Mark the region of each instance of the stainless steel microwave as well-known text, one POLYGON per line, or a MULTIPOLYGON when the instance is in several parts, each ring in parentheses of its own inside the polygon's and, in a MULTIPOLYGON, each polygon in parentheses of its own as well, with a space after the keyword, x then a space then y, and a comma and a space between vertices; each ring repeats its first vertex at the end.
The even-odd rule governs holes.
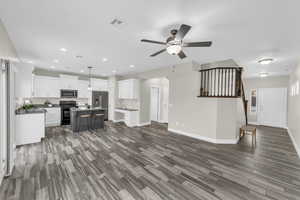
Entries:
POLYGON ((78 96, 78 91, 76 90, 60 90, 60 97, 63 98, 77 98, 78 96))

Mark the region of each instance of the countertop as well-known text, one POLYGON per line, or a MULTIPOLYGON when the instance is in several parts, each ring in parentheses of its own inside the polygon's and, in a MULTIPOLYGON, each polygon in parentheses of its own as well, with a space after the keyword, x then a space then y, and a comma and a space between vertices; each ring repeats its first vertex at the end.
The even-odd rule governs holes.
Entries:
POLYGON ((82 111, 86 111, 101 110, 107 110, 107 108, 96 107, 86 108, 74 108, 74 107, 70 109, 72 111, 70 112, 82 111))
POLYGON ((25 109, 27 110, 20 108, 18 109, 14 112, 18 115, 23 114, 34 114, 45 113, 48 111, 44 108, 58 108, 61 106, 57 104, 52 104, 52 106, 50 106, 43 104, 34 104, 34 107, 30 109, 25 109))
POLYGON ((121 108, 117 107, 116 109, 118 110, 129 111, 138 111, 138 109, 125 108, 121 108))
POLYGON ((27 110, 23 109, 18 109, 14 112, 18 115, 27 114, 35 114, 46 113, 47 111, 43 108, 33 108, 29 109, 25 109, 27 110))
POLYGON ((46 104, 34 104, 35 107, 40 108, 56 108, 61 106, 58 104, 50 104, 53 106, 50 106, 46 104))

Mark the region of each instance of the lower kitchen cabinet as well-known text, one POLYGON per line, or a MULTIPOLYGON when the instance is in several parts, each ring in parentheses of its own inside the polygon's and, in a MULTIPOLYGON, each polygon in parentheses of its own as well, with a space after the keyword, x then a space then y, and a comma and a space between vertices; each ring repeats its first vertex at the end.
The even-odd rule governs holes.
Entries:
POLYGON ((37 143, 41 141, 41 139, 45 137, 45 113, 33 113, 31 114, 20 114, 16 115, 16 145, 22 145, 26 144, 37 143))

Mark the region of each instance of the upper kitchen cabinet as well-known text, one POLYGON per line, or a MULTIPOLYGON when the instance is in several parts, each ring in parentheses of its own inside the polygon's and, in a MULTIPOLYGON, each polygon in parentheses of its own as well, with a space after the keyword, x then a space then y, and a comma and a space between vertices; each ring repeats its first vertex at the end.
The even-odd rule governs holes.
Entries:
POLYGON ((135 79, 126 79, 128 80, 124 80, 118 81, 119 94, 119 98, 122 99, 137 99, 139 94, 139 80, 135 79))
POLYGON ((81 98, 89 98, 90 94, 90 91, 88 89, 88 81, 84 80, 78 80, 78 97, 81 98))
POLYGON ((60 83, 59 78, 55 77, 43 76, 39 76, 35 75, 33 79, 33 85, 34 89, 33 96, 36 97, 60 97, 60 92, 59 86, 60 88, 60 83))
POLYGON ((15 87, 15 96, 18 98, 28 98, 32 97, 33 91, 33 74, 32 76, 33 67, 27 64, 19 63, 17 63, 16 66, 17 70, 15 80, 16 80, 15 87))
POLYGON ((101 79, 91 78, 91 80, 92 90, 97 91, 108 91, 108 81, 103 79, 101 79))
POLYGON ((64 75, 60 75, 60 88, 58 89, 66 89, 77 90, 78 88, 78 77, 76 76, 64 75))

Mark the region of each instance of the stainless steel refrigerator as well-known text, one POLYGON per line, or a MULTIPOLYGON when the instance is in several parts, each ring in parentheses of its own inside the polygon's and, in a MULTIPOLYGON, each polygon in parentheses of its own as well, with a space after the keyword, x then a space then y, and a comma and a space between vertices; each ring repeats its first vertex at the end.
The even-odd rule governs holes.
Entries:
POLYGON ((104 91, 92 91, 92 107, 100 107, 106 109, 104 119, 107 120, 108 120, 108 92, 104 91))

